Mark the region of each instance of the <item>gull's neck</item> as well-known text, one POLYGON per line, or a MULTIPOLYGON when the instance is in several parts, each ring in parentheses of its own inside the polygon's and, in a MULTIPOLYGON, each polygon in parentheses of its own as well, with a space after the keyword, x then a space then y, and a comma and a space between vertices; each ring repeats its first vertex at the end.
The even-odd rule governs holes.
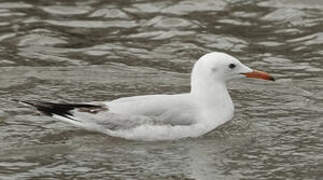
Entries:
POLYGON ((191 95, 202 105, 209 106, 220 106, 220 107, 227 104, 228 105, 232 104, 232 101, 227 89, 225 83, 219 82, 196 82, 192 81, 191 88, 191 95))
POLYGON ((191 91, 190 93, 193 98, 195 102, 200 108, 202 116, 202 120, 210 125, 210 128, 215 127, 222 124, 231 119, 233 115, 234 107, 230 96, 227 89, 225 82, 215 81, 211 79, 207 80, 203 79, 196 79, 192 78, 191 87, 191 91))

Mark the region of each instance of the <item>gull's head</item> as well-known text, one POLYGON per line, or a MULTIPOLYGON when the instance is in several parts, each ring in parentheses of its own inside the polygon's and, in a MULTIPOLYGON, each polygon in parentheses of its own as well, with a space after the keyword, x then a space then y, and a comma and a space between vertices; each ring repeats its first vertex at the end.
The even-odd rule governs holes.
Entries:
POLYGON ((195 64, 193 68, 192 77, 192 81, 204 81, 207 83, 211 83, 215 81, 220 82, 225 82, 232 79, 247 77, 248 78, 254 78, 274 81, 274 78, 267 73, 262 71, 254 70, 241 63, 239 60, 234 57, 224 53, 217 52, 213 52, 205 55, 200 58, 195 64))

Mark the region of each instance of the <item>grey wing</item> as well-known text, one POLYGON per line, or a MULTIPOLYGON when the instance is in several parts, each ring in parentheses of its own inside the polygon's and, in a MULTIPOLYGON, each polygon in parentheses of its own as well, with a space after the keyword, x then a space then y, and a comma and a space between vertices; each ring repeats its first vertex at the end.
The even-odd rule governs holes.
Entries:
POLYGON ((131 129, 144 124, 149 125, 153 125, 158 124, 158 122, 157 118, 152 116, 132 115, 128 115, 122 114, 112 113, 108 111, 101 112, 94 114, 86 112, 81 112, 77 110, 73 112, 73 116, 78 120, 84 123, 89 124, 94 124, 113 131, 114 130, 120 130, 131 129))
MULTIPOLYGON (((130 119, 133 119, 132 116, 138 116, 148 118, 150 121, 150 123, 161 125, 174 125, 172 126, 181 125, 190 125, 196 122, 196 108, 194 104, 187 100, 187 94, 181 94, 177 95, 158 95, 140 96, 125 98, 123 98, 106 103, 112 112, 119 114, 129 115, 130 119)), ((142 118, 136 119, 132 121, 139 121, 142 118)))
POLYGON ((179 106, 175 108, 166 110, 157 115, 153 115, 149 116, 145 115, 127 114, 114 113, 110 111, 109 107, 101 103, 81 104, 68 104, 56 103, 37 101, 24 101, 24 103, 31 105, 35 107, 40 111, 47 115, 55 117, 63 121, 79 126, 89 129, 100 130, 108 129, 111 130, 118 130, 131 129, 143 125, 189 125, 193 123, 191 111, 189 109, 185 109, 185 107, 179 106))
POLYGON ((91 124, 93 123, 107 129, 112 130, 122 130, 131 129, 143 125, 153 125, 151 126, 157 125, 178 126, 178 125, 182 126, 186 126, 191 125, 195 123, 193 116, 194 116, 194 112, 190 111, 184 111, 180 107, 178 108, 163 112, 159 115, 155 116, 139 115, 133 115, 114 113, 107 111, 102 111, 94 114, 92 113, 84 112, 76 110, 73 112, 73 116, 83 122, 91 124))
POLYGON ((196 123, 196 114, 197 114, 193 108, 188 106, 180 106, 178 107, 167 111, 156 118, 156 120, 161 122, 161 124, 166 124, 174 126, 188 126, 196 123))

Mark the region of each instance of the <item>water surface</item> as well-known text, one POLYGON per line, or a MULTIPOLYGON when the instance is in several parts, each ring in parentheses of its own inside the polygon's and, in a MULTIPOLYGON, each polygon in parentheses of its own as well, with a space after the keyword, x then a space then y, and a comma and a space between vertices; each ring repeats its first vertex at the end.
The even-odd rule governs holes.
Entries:
POLYGON ((0 2, 0 173, 0 179, 103 179, 258 179, 321 179, 323 175, 323 74, 323 49, 323 3, 319 0, 263 0, 254 1, 226 0, 178 1, 174 0, 158 1, 135 0, 127 1, 118 0, 109 2, 101 0, 88 1, 64 0, 48 1, 13 1, 5 0, 0 2), (37 114, 30 109, 16 103, 11 99, 40 99, 58 101, 85 102, 105 99, 110 100, 118 97, 158 93, 173 94, 189 91, 189 74, 192 66, 198 57, 211 51, 222 51, 238 57, 243 63, 253 68, 268 71, 278 79, 275 83, 253 80, 239 80, 229 84, 230 92, 235 103, 236 111, 233 120, 209 134, 199 138, 176 141, 150 142, 128 141, 88 132, 37 114))

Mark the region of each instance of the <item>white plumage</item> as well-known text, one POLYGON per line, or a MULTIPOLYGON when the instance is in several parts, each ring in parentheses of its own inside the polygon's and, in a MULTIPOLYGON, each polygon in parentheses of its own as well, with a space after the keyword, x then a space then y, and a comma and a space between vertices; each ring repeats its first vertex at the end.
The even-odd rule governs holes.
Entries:
POLYGON ((271 76, 264 72, 252 70, 238 61, 236 58, 226 54, 217 52, 213 52, 202 56, 194 65, 191 76, 191 91, 188 93, 172 95, 154 95, 126 97, 107 102, 93 103, 94 107, 86 104, 60 104, 41 102, 25 102, 36 107, 39 110, 45 113, 61 120, 89 130, 101 132, 112 136, 138 140, 167 140, 200 136, 211 131, 220 125, 228 121, 233 117, 234 107, 226 86, 226 82, 231 79, 244 77, 259 78, 269 80, 274 80, 271 76))

